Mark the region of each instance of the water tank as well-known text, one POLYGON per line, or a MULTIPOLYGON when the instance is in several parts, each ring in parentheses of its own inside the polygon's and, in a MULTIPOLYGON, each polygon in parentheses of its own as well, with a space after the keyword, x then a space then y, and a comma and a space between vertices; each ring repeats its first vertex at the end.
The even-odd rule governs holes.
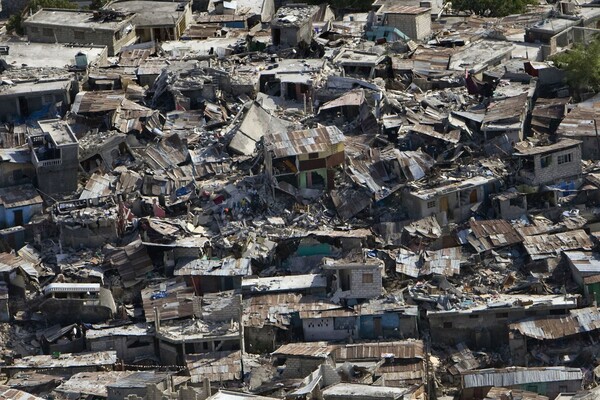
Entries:
POLYGON ((78 52, 75 56, 75 65, 79 68, 83 69, 87 68, 88 64, 87 56, 86 54, 82 52, 78 52))

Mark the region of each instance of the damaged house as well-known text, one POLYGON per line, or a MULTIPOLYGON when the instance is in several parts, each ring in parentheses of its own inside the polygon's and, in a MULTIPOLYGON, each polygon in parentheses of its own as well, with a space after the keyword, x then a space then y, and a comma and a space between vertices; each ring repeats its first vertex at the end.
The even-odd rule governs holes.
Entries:
POLYGON ((508 323, 528 317, 536 316, 561 315, 568 314, 569 310, 577 307, 577 296, 566 297, 561 295, 548 295, 532 296, 513 295, 502 297, 496 300, 485 303, 473 303, 471 308, 461 309, 454 309, 438 311, 433 310, 427 312, 427 317, 431 326, 432 339, 439 343, 454 344, 465 342, 471 348, 489 348, 492 343, 508 343, 508 323))
POLYGON ((114 10, 85 11, 79 10, 54 9, 41 9, 24 21, 23 26, 29 40, 33 42, 64 43, 93 44, 106 46, 108 50, 108 56, 117 55, 122 47, 134 43, 137 38, 133 20, 134 16, 130 13, 115 12, 114 10))
POLYGON ((439 219, 457 221, 463 221, 467 219, 471 216, 472 210, 478 207, 483 203, 487 201, 489 194, 496 192, 501 182, 497 177, 491 176, 477 176, 475 177, 466 179, 455 182, 450 181, 436 187, 413 190, 403 193, 403 203, 407 210, 411 210, 413 217, 419 219, 434 215, 439 219))
POLYGON ((525 184, 531 186, 549 185, 556 186, 567 189, 576 189, 577 182, 581 180, 581 142, 573 139, 565 139, 556 143, 545 146, 535 146, 529 147, 524 143, 518 143, 515 147, 516 152, 513 155, 519 160, 519 166, 518 179, 525 184))
POLYGON ((375 298, 382 294, 382 277, 384 273, 384 265, 382 261, 376 258, 370 257, 365 254, 356 254, 354 257, 336 260, 324 258, 322 267, 324 271, 333 272, 333 277, 331 290, 334 299, 345 299, 348 301, 375 298))
POLYGON ((42 193, 47 194, 73 192, 77 187, 77 176, 79 164, 78 155, 78 141, 69 125, 63 121, 58 119, 38 121, 41 133, 29 136, 28 143, 31 153, 31 159, 36 171, 36 184, 42 193))
POLYGON ((39 309, 46 319, 56 322, 77 322, 81 321, 91 323, 103 322, 109 319, 116 311, 116 306, 111 291, 102 287, 96 283, 52 283, 44 288, 44 297, 39 305, 39 309))
POLYGON ((337 127, 332 126, 289 132, 280 132, 265 136, 265 162, 266 174, 275 187, 285 190, 284 187, 291 186, 301 189, 309 188, 313 189, 330 190, 334 188, 334 172, 336 167, 344 163, 344 135, 337 127))
POLYGON ((303 4, 291 4, 279 8, 271 20, 271 31, 272 43, 276 46, 289 47, 301 45, 309 45, 313 36, 313 31, 312 24, 316 17, 320 7, 303 4))

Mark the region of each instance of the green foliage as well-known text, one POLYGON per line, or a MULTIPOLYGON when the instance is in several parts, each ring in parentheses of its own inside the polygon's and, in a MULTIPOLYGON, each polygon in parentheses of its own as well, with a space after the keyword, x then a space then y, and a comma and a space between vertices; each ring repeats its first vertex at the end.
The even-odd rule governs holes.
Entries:
POLYGON ((565 69, 567 82, 578 96, 583 91, 591 90, 595 92, 600 91, 600 38, 596 37, 592 42, 587 45, 578 45, 568 51, 553 57, 553 60, 559 68, 565 69))
POLYGON ((91 4, 89 5, 89 9, 94 10, 98 10, 102 8, 103 6, 107 4, 109 0, 91 0, 91 4))
MULTIPOLYGON (((25 10, 30 10, 35 12, 42 8, 74 9, 75 9, 79 6, 69 0, 30 0, 28 4, 26 5, 25 10)), ((12 33, 13 32, 19 35, 25 34, 22 24, 24 20, 23 13, 17 13, 10 16, 7 22, 6 27, 7 31, 12 33)), ((91 0, 94 1, 102 1, 100 0, 91 0)))
POLYGON ((47 8, 70 9, 77 9, 78 5, 68 0, 31 0, 28 5, 29 8, 35 12, 36 11, 42 8, 47 8))
POLYGON ((525 12, 528 4, 537 4, 537 0, 452 0, 452 8, 458 11, 470 11, 478 15, 484 15, 492 17, 501 17, 513 14, 519 14, 525 12))
POLYGON ((21 14, 13 14, 8 20, 6 26, 7 31, 11 33, 13 32, 17 34, 18 35, 22 35, 24 34, 24 30, 22 26, 23 18, 21 14))

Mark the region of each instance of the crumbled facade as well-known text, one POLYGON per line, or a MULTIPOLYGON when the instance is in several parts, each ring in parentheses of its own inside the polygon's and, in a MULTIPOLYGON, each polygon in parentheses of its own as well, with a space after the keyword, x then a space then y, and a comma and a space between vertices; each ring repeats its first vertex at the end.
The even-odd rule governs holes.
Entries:
POLYGON ((596 1, 529 4, 525 13, 502 17, 476 16, 443 1, 384 0, 313 5, 272 0, 206 1, 114 0, 93 11, 73 2, 73 9, 34 9, 22 11, 23 32, 0 30, 0 377, 0 398, 146 400, 292 399, 525 399, 530 400, 585 399, 597 396, 600 282, 600 155, 597 124, 600 98, 592 88, 574 87, 566 67, 551 56, 594 41, 600 8, 596 1))

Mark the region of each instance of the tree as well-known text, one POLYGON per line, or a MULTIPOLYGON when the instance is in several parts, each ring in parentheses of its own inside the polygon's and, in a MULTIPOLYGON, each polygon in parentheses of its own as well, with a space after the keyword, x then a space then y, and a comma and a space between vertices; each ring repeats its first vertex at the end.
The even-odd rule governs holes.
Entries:
POLYGON ((7 22, 6 27, 7 32, 12 33, 14 32, 18 35, 22 35, 24 34, 24 30, 22 26, 23 19, 22 15, 20 13, 10 16, 7 22))
POLYGON ((467 11, 472 12, 478 15, 484 15, 492 17, 501 17, 513 14, 519 14, 525 12, 528 5, 537 3, 537 0, 452 0, 452 9, 459 11, 467 11))
POLYGON ((98 10, 102 8, 103 6, 107 4, 109 0, 91 0, 91 4, 89 5, 89 9, 94 10, 98 10))
POLYGON ((600 91, 600 38, 596 37, 593 41, 586 46, 579 44, 570 50, 553 57, 553 60, 559 68, 565 70, 567 82, 574 91, 578 98, 582 92, 590 90, 596 92, 600 91))
POLYGON ((42 8, 74 9, 78 7, 78 5, 68 0, 30 0, 23 11, 23 12, 13 14, 8 20, 6 26, 6 30, 10 33, 15 33, 18 35, 22 35, 25 33, 23 28, 22 23, 24 21, 23 14, 26 10, 31 10, 35 12, 42 8))

